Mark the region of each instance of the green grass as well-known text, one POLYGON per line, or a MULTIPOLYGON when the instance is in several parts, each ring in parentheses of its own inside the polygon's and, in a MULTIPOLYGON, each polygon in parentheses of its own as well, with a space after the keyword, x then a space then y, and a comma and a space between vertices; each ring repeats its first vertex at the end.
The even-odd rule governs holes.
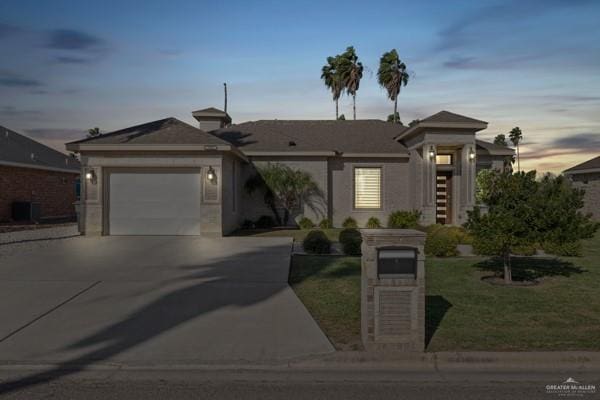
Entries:
MULTIPOLYGON (((428 351, 488 350, 493 351, 562 350, 600 350, 600 235, 584 243, 584 258, 563 258, 553 261, 521 258, 514 261, 513 275, 541 279, 540 285, 523 287, 509 287, 495 286, 481 280, 483 276, 492 275, 499 265, 485 258, 430 258, 426 261, 427 285, 427 321, 428 351)), ((293 260, 290 282, 297 294, 338 349, 343 350, 357 348, 360 338, 360 259, 355 257, 333 257, 297 256, 293 260)))
MULTIPOLYGON (((247 229, 239 230, 233 233, 232 236, 247 236, 270 237, 292 237, 296 241, 302 241, 311 230, 320 228, 314 228, 310 230, 292 229, 247 229)), ((338 241, 341 228, 332 228, 330 229, 321 229, 331 241, 338 241)))

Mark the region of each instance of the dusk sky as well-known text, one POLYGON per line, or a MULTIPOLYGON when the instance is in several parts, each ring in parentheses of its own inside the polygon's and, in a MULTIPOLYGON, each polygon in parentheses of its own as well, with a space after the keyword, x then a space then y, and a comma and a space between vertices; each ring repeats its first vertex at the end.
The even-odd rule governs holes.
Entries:
MULTIPOLYGON (((410 83, 400 93, 399 110, 403 123, 446 110, 488 121, 490 126, 478 136, 487 140, 518 125, 524 133, 521 165, 527 169, 556 172, 600 154, 600 0, 578 0, 391 2, 197 1, 51 1, 3 0, 0 4, 0 124, 64 151, 64 142, 83 137, 88 129, 97 125, 104 132, 171 116, 196 125, 189 112, 209 106, 223 107, 223 81, 229 86, 229 112, 235 123, 259 119, 334 119, 334 102, 320 79, 320 70, 327 56, 338 54, 352 44, 367 69, 357 95, 357 117, 385 119, 393 107, 375 78, 380 54, 395 47, 411 73, 410 83)), ((351 100, 345 96, 339 105, 346 118, 352 114, 351 100)))

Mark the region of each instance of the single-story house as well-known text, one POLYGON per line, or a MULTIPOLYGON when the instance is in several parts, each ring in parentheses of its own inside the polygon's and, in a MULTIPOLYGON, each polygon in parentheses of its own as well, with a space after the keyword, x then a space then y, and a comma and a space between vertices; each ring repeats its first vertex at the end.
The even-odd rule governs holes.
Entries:
POLYGON ((0 126, 0 222, 13 222, 13 216, 22 217, 26 215, 35 220, 68 219, 75 219, 75 209, 74 204, 77 199, 77 188, 81 166, 77 159, 57 151, 5 127, 0 126))
POLYGON ((600 220, 600 156, 594 158, 565 170, 564 174, 570 178, 574 185, 574 186, 585 190, 584 201, 584 207, 583 211, 587 213, 592 213, 594 220, 600 220))
POLYGON ((84 179, 82 194, 83 233, 91 235, 135 235, 154 234, 177 235, 223 235, 235 230, 245 221, 272 214, 260 193, 247 194, 244 183, 255 174, 256 165, 280 163, 309 172, 320 192, 299 207, 294 217, 306 216, 316 222, 328 217, 338 227, 346 217, 353 217, 362 227, 371 215, 385 222, 392 211, 416 209, 422 211, 422 223, 463 224, 475 201, 475 177, 478 170, 484 168, 502 168, 504 159, 513 154, 513 150, 476 139, 476 133, 487 128, 487 122, 443 111, 407 126, 376 120, 339 121, 333 120, 262 120, 232 125, 229 114, 213 107, 191 113, 199 122, 199 129, 174 118, 166 118, 67 144, 67 149, 80 154, 84 179))

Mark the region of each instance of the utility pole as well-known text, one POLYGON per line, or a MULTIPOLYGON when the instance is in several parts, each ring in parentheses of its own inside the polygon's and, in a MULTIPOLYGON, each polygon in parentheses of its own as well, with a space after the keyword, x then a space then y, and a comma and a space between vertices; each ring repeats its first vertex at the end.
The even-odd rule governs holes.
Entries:
POLYGON ((225 83, 223 83, 224 87, 224 112, 227 113, 227 84, 225 83))

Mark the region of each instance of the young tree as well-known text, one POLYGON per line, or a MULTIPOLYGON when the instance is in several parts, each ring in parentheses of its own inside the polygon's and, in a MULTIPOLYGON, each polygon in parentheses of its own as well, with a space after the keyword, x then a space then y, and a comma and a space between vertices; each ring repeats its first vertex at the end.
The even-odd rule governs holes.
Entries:
POLYGON ((327 57, 327 64, 322 67, 321 79, 323 80, 326 87, 331 91, 333 98, 335 102, 336 112, 336 119, 339 119, 338 115, 339 113, 339 99, 344 89, 343 84, 341 80, 341 76, 339 66, 340 60, 340 56, 336 55, 335 57, 327 57))
POLYGON ((520 171, 520 161, 519 144, 521 141, 523 137, 522 131, 519 127, 515 127, 509 132, 509 136, 510 140, 516 148, 517 150, 517 170, 520 171))
MULTIPOLYGON (((284 208, 283 225, 288 225, 290 214, 304 201, 310 202, 312 196, 321 196, 320 191, 309 173, 299 170, 293 169, 287 165, 276 163, 272 164, 270 163, 265 166, 257 167, 257 171, 265 186, 272 194, 274 200, 273 204, 284 208)), ((258 187, 255 183, 253 187, 258 187)))
POLYGON ((506 138, 507 137, 503 134, 498 134, 494 139, 493 143, 497 145, 499 145, 507 147, 508 145, 506 138))
POLYGON ((363 65, 359 60, 354 47, 350 46, 346 50, 340 57, 340 61, 339 65, 342 83, 346 92, 353 97, 353 119, 356 120, 356 94, 359 88, 363 73, 363 65))
POLYGON ((99 136, 101 133, 99 128, 97 127, 95 127, 88 130, 88 137, 92 138, 93 137, 99 136))
POLYGON ((512 251, 516 246, 532 245, 538 238, 534 228, 536 219, 539 214, 531 200, 535 194, 537 183, 535 179, 535 172, 511 174, 507 172, 494 172, 489 178, 488 186, 482 200, 488 207, 488 212, 484 214, 480 210, 479 206, 468 212, 468 220, 465 226, 478 242, 487 244, 491 252, 503 258, 504 280, 507 285, 512 282, 512 275, 510 257, 512 251))
POLYGON ((410 77, 406 70, 406 66, 400 59, 396 49, 392 49, 391 51, 384 53, 380 59, 380 63, 377 75, 379 85, 387 90, 388 98, 394 102, 393 122, 398 122, 400 118, 397 109, 397 100, 402 86, 406 86, 410 77))

